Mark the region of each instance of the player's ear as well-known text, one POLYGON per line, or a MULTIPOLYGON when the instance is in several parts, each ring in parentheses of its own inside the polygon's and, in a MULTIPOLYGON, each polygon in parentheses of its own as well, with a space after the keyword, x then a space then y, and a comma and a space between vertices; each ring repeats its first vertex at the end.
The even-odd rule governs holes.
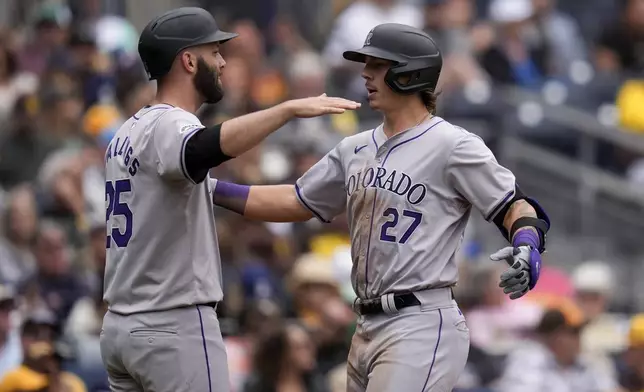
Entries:
POLYGON ((183 51, 180 57, 181 59, 182 66, 187 72, 191 73, 195 73, 197 69, 197 65, 196 56, 191 52, 187 50, 183 51))

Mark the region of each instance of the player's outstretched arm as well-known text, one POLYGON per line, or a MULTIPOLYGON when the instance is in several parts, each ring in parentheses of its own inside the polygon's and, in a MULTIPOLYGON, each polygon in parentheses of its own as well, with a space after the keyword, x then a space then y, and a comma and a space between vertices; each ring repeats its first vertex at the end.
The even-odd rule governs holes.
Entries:
POLYGON ((471 203, 484 215, 486 220, 494 223, 511 245, 502 249, 490 256, 492 260, 503 260, 511 267, 501 275, 501 286, 511 299, 518 299, 535 287, 540 274, 541 264, 541 255, 545 250, 545 238, 551 224, 546 213, 536 201, 525 195, 517 185, 515 177, 510 170, 500 165, 490 150, 480 138, 471 134, 466 134, 456 145, 448 158, 447 175, 460 195, 464 196, 471 203))
POLYGON ((315 217, 322 222, 328 223, 336 216, 343 212, 346 208, 347 196, 344 185, 345 173, 342 164, 340 143, 309 169, 292 185, 250 186, 236 184, 213 180, 213 203, 243 215, 251 219, 272 222, 288 222, 305 221, 315 217))
MULTIPOLYGON (((178 143, 174 140, 168 140, 166 149, 172 152, 160 153, 160 156, 180 156, 172 150, 185 145, 181 163, 177 160, 172 166, 178 171, 179 166, 183 170, 183 174, 194 182, 199 183, 205 179, 210 169, 251 149, 260 143, 269 135, 294 118, 304 118, 315 117, 327 114, 336 114, 358 108, 360 104, 349 100, 327 96, 324 94, 320 96, 287 101, 274 107, 235 118, 205 129, 201 124, 194 124, 184 120, 175 126, 182 131, 178 135, 188 131, 188 136, 178 143)), ((160 165, 164 167, 169 165, 160 165)))
POLYGON ((235 157, 253 148, 271 134, 293 118, 307 118, 320 116, 328 114, 340 114, 347 110, 354 110, 360 107, 359 103, 342 98, 328 97, 324 94, 320 96, 287 101, 274 107, 235 118, 224 122, 221 126, 220 146, 223 153, 230 157, 235 157))
POLYGON ((214 204, 240 214, 250 219, 269 222, 291 222, 306 221, 312 218, 313 214, 298 201, 294 185, 274 185, 248 186, 217 181, 213 195, 214 204))

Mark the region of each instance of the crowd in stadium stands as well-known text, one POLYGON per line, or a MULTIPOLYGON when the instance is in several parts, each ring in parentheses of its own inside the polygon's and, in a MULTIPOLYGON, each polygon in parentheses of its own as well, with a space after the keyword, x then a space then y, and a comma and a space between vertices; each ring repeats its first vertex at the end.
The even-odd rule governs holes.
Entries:
MULTIPOLYGON (((98 344, 103 314, 102 281, 105 256, 103 153, 115 129, 153 97, 155 86, 148 82, 136 53, 137 32, 123 17, 76 14, 63 5, 46 1, 34 9, 24 25, 2 28, 0 41, 0 391, 109 391, 98 344)), ((506 106, 498 101, 497 86, 510 85, 537 92, 553 80, 565 88, 565 103, 597 116, 603 104, 616 105, 615 123, 625 132, 644 133, 644 0, 391 0, 333 1, 334 19, 328 21, 323 41, 310 31, 311 20, 300 16, 302 6, 277 13, 270 19, 244 15, 244 9, 260 8, 269 1, 218 2, 227 10, 226 30, 238 32, 240 37, 224 45, 226 97, 218 105, 205 107, 198 113, 204 124, 212 124, 293 98, 329 93, 365 101, 365 91, 359 69, 341 59, 343 50, 360 47, 372 26, 385 22, 399 22, 426 28, 441 46, 445 58, 440 87, 439 115, 449 118, 482 120, 493 132, 485 137, 492 142, 506 106)), ((351 306, 354 298, 349 276, 351 267, 346 219, 340 217, 325 226, 315 221, 293 224, 256 223, 219 209, 216 218, 223 263, 225 299, 218 309, 227 347, 232 392, 296 391, 325 392, 345 391, 347 353, 356 318, 351 306)), ((471 349, 467 366, 459 382, 459 391, 644 392, 644 314, 614 314, 612 293, 618 283, 609 261, 583 261, 571 276, 552 266, 544 267, 542 283, 524 299, 510 302, 497 286, 500 267, 468 245, 467 240, 459 257, 461 281, 454 291, 471 328, 471 349)), ((356 113, 293 121, 256 149, 213 170, 212 176, 240 183, 263 184, 293 181, 345 136, 363 130, 379 120, 365 105, 356 113)), ((563 130, 544 124, 522 136, 572 155, 563 130)), ((639 157, 615 151, 610 160, 597 163, 621 175, 630 175, 639 157)))

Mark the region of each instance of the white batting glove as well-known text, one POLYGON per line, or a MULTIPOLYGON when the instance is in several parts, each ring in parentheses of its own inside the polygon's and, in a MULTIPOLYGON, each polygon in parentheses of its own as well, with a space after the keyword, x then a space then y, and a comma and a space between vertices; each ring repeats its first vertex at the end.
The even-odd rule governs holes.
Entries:
POLYGON ((490 259, 497 261, 505 260, 510 267, 501 274, 499 287, 502 287, 505 294, 509 294, 512 300, 517 299, 523 296, 536 285, 539 276, 541 260, 539 252, 529 246, 525 246, 514 247, 510 246, 502 249, 491 255, 490 259))

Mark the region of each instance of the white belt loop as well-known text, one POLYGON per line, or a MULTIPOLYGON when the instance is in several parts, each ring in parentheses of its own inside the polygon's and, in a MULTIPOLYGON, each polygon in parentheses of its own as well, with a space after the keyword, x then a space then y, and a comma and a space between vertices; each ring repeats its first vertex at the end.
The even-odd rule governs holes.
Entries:
POLYGON ((394 299, 394 295, 393 293, 389 293, 384 295, 380 297, 382 308, 385 314, 394 314, 398 312, 398 310, 396 307, 394 299))

